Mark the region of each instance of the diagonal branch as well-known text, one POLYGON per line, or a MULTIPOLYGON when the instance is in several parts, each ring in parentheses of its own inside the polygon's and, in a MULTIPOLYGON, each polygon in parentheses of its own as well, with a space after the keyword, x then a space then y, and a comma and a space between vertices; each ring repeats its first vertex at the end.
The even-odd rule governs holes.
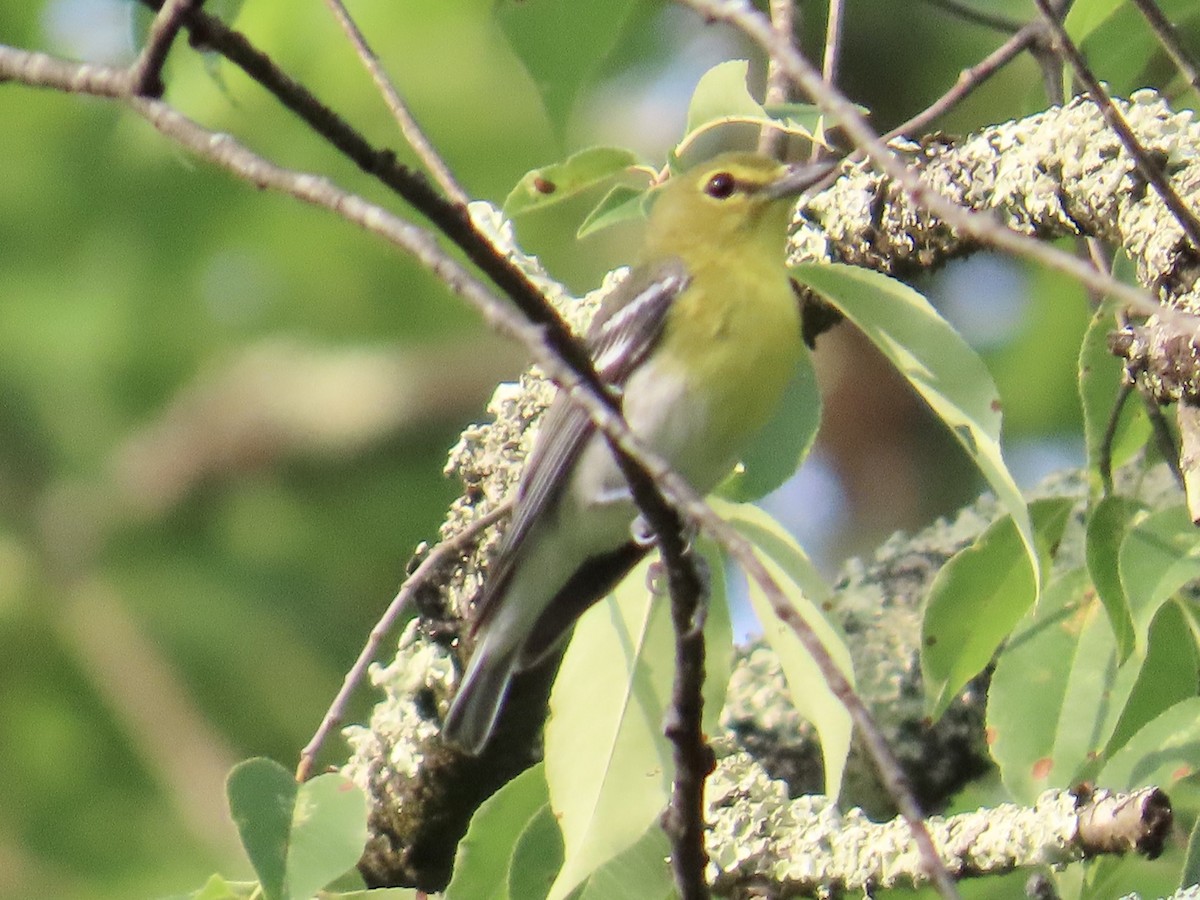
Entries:
POLYGON ((1196 62, 1183 43, 1176 28, 1165 16, 1155 0, 1132 0, 1144 16, 1165 50, 1181 73, 1194 88, 1200 91, 1200 73, 1196 62))

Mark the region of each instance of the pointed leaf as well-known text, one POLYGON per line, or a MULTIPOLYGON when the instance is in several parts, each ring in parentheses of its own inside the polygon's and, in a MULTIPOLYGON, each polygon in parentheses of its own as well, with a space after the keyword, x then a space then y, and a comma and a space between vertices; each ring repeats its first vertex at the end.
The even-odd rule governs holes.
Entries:
POLYGON ((1200 697, 1191 697, 1172 706, 1143 727, 1119 750, 1097 776, 1097 783, 1112 790, 1128 790, 1149 785, 1167 787, 1197 771, 1200 736, 1200 697))
POLYGON ((737 471, 719 490, 720 495, 737 502, 757 500, 779 487, 793 475, 810 451, 815 440, 821 417, 821 400, 811 356, 805 352, 782 401, 772 418, 754 440, 737 471))
POLYGON ((1190 833, 1183 867, 1180 875, 1179 887, 1181 891, 1190 886, 1200 883, 1200 819, 1197 819, 1190 833))
POLYGON ((793 275, 844 313, 884 353, 958 439, 1015 522, 1027 555, 1035 593, 1040 589, 1041 573, 1029 515, 1024 499, 1003 462, 1000 446, 1000 403, 992 378, 976 353, 918 292, 893 278, 861 268, 838 264, 806 264, 792 268, 793 275))
MULTIPOLYGON (((1010 516, 993 523, 976 541, 952 557, 935 577, 926 603, 922 639, 922 665, 931 716, 936 719, 943 714, 961 688, 990 663, 999 645, 1036 600, 1036 587, 1026 560, 1026 553, 1010 516)), ((1066 497, 1036 501, 1030 508, 1037 542, 1048 548, 1058 544, 1075 501, 1066 497)))
POLYGON ((1109 496, 1101 500, 1093 509, 1088 519, 1086 537, 1086 559, 1092 581, 1107 613, 1109 621, 1116 638, 1120 658, 1123 662, 1134 649, 1134 632, 1132 618, 1119 571, 1119 549, 1131 526, 1145 516, 1144 506, 1131 498, 1119 496, 1109 496))
POLYGON ((446 900, 508 900, 508 894, 497 893, 497 885, 507 885, 507 874, 519 836, 530 822, 550 802, 543 764, 539 763, 517 776, 483 803, 472 818, 470 825, 456 852, 452 879, 446 890, 446 900))
POLYGON ((672 754, 661 728, 673 681, 673 641, 669 602, 665 596, 654 596, 647 590, 648 560, 636 568, 611 597, 590 609, 578 623, 551 695, 551 715, 545 730, 545 770, 551 801, 564 835, 565 861, 549 897, 561 900, 601 865, 633 844, 659 816, 669 796, 672 754))
POLYGON ((627 149, 608 147, 592 147, 577 152, 564 161, 537 168, 524 175, 505 200, 503 210, 506 215, 512 217, 528 211, 542 209, 575 196, 584 191, 624 174, 639 162, 637 155, 627 149))
POLYGON ((997 662, 988 692, 987 723, 992 755, 999 765, 1004 784, 1017 801, 1031 803, 1048 787, 1071 787, 1090 758, 1101 753, 1114 726, 1104 724, 1117 674, 1116 644, 1099 601, 1092 590, 1085 570, 1079 568, 1050 582, 1037 609, 1017 628, 997 662))
POLYGON ((615 184, 596 207, 587 215, 579 227, 576 234, 577 239, 581 239, 611 226, 635 219, 645 219, 647 212, 647 203, 650 195, 649 191, 621 184, 615 184))
POLYGON ((1185 507, 1179 506, 1157 511, 1136 523, 1130 528, 1121 545, 1119 556, 1120 579, 1128 599, 1135 646, 1144 654, 1150 624, 1163 603, 1184 585, 1200 576, 1200 531, 1192 523, 1185 507))
POLYGON ((270 759, 253 758, 240 763, 232 769, 227 779, 226 788, 230 810, 248 857, 260 882, 265 900, 285 900, 288 845, 295 802, 299 787, 290 771, 270 759))
MULTIPOLYGON (((794 539, 768 513, 748 504, 733 505, 713 498, 713 507, 755 546, 755 552, 796 609, 813 630, 844 675, 854 684, 853 666, 849 652, 836 628, 821 611, 830 596, 830 590, 794 539)), ((817 665, 791 629, 775 615, 762 590, 751 580, 749 586, 750 599, 768 642, 779 658, 795 708, 819 732, 826 778, 825 792, 834 798, 839 792, 849 750, 852 725, 848 712, 828 687, 817 665)))
POLYGON ((544 900, 563 862, 563 838, 551 806, 547 801, 520 831, 507 872, 508 897, 514 900, 544 900))

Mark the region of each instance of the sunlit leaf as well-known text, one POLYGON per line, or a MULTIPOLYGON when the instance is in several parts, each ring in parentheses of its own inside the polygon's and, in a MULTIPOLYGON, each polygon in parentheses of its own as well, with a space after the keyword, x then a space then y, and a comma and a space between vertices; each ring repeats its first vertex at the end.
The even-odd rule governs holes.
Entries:
POLYGON ((451 882, 446 890, 446 900, 507 900, 508 873, 517 842, 527 826, 550 803, 543 765, 539 763, 519 775, 485 801, 474 814, 467 832, 457 849, 451 882))
POLYGON ((637 219, 644 219, 647 213, 648 191, 621 184, 612 187, 596 207, 592 209, 578 228, 576 238, 581 239, 611 226, 637 219))
MULTIPOLYGON (((563 863, 564 850, 562 833, 550 804, 546 803, 525 823, 518 836, 507 873, 508 896, 514 900, 543 900, 547 895, 563 863)), ((513 824, 509 823, 505 826, 511 828, 513 824)))
POLYGON ((882 351, 956 437, 989 484, 1006 511, 1012 516, 1027 554, 1035 595, 1040 586, 1040 570, 1028 510, 1023 498, 1003 460, 1000 447, 1000 401, 988 370, 975 352, 917 291, 881 273, 842 264, 805 264, 792 268, 793 276, 839 309, 882 351))
POLYGON ((738 470, 718 491, 723 497, 740 502, 757 500, 779 487, 793 475, 810 451, 815 440, 821 417, 821 400, 811 356, 805 352, 779 407, 745 454, 738 470))
POLYGON ((701 76, 694 91, 688 108, 685 131, 688 135, 703 127, 707 127, 725 120, 764 119, 766 114, 763 108, 750 94, 747 86, 748 60, 730 60, 715 65, 701 76))
POLYGON ((606 182, 627 172, 630 167, 638 164, 638 157, 632 151, 611 147, 592 147, 577 152, 564 161, 535 169, 524 175, 505 200, 504 211, 507 216, 515 216, 525 212, 542 209, 575 196, 581 192, 606 182))
POLYGON ((1104 724, 1118 668, 1115 642, 1102 608, 1089 583, 1086 570, 1078 569, 1050 582, 1037 609, 1016 629, 997 661, 988 692, 987 725, 992 755, 998 764, 1006 787, 1019 802, 1032 803, 1047 787, 1070 787, 1091 756, 1101 753, 1109 737, 1104 724))
MULTIPOLYGON (((713 498, 714 509, 754 545, 756 555, 785 594, 787 600, 809 625, 846 678, 854 684, 853 666, 848 649, 837 630, 824 614, 823 607, 830 597, 830 590, 794 539, 767 513, 749 504, 735 505, 713 498)), ((838 795, 849 750, 852 724, 844 706, 828 687, 819 668, 792 629, 775 615, 761 588, 750 578, 749 596, 764 633, 764 637, 779 658, 794 706, 801 715, 815 727, 820 737, 826 781, 825 792, 831 796, 838 795)))
POLYGON ((269 759, 257 758, 242 762, 229 773, 227 791, 231 813, 267 900, 305 900, 355 866, 366 843, 366 799, 361 790, 342 774, 328 773, 298 785, 288 770, 269 759))
POLYGON ((663 829, 656 823, 634 844, 593 873, 575 900, 667 900, 676 896, 669 861, 671 849, 663 829))
MULTIPOLYGON (((991 661, 999 645, 1035 602, 1037 593, 1024 547, 1010 516, 993 523, 980 537, 949 560, 938 573, 929 591, 922 628, 922 669, 927 691, 930 714, 936 719, 946 710, 959 690, 991 661)), ((1034 502, 1030 508, 1037 543, 1047 548, 1054 546, 1061 537, 1074 502, 1069 498, 1054 498, 1034 502)))
POLYGON ((551 715, 545 728, 545 771, 551 802, 563 833, 565 861, 549 896, 561 900, 599 867, 637 841, 664 810, 671 785, 671 749, 661 729, 672 691, 674 647, 668 597, 654 595, 646 588, 651 564, 647 560, 635 569, 609 598, 590 609, 576 626, 551 696, 551 715))

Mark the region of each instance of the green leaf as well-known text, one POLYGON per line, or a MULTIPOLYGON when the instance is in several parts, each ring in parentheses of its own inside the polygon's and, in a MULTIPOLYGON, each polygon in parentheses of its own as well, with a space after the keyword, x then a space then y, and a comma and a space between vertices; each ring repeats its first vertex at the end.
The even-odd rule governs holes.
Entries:
POLYGON ((257 757, 237 765, 226 780, 229 805, 244 846, 268 900, 305 900, 355 866, 366 843, 367 800, 361 791, 345 776, 329 772, 298 786, 289 770, 270 760, 257 757))
POLYGON ((1110 737, 1105 753, 1110 756, 1127 742, 1133 734, 1172 705, 1195 694, 1198 681, 1198 664, 1196 646, 1180 606, 1170 602, 1162 607, 1151 624, 1145 658, 1133 655, 1126 667, 1134 668, 1137 677, 1128 689, 1121 685, 1108 700, 1114 724, 1107 729, 1110 737))
POLYGON ((265 900, 284 900, 285 894, 288 845, 292 816, 299 787, 291 772, 270 759, 253 758, 240 763, 232 769, 227 779, 226 790, 231 813, 247 855, 262 886, 265 900))
POLYGON ((650 827, 638 841, 593 873, 580 893, 574 900, 664 900, 675 897, 674 882, 668 861, 672 852, 664 831, 657 824, 650 827))
POLYGON ((255 895, 259 890, 259 882, 230 882, 219 875, 214 875, 208 879, 203 888, 189 894, 166 898, 161 900, 247 900, 255 895))
POLYGON ((547 801, 520 831, 507 872, 508 897, 514 900, 543 900, 547 895, 563 862, 564 851, 562 834, 552 808, 547 801))
POLYGON ((726 587, 727 582, 724 555, 718 544, 706 538, 699 538, 695 545, 707 567, 708 589, 709 594, 704 624, 705 648, 705 676, 703 688, 703 701, 702 728, 706 735, 718 734, 728 686, 732 673, 735 655, 732 623, 726 587))
POLYGON ((906 285, 883 274, 841 264, 806 264, 792 268, 794 276, 840 310, 885 354, 965 448, 1016 525, 1027 554, 1035 595, 1040 588, 1041 572, 1028 509, 1002 458, 1000 447, 1000 403, 993 381, 981 359, 920 294, 906 285))
POLYGON ((750 93, 747 82, 749 64, 747 60, 730 60, 715 65, 701 76, 693 93, 688 110, 684 136, 672 151, 672 158, 680 157, 698 136, 713 128, 727 124, 770 125, 786 133, 812 138, 821 131, 822 113, 813 105, 795 103, 777 104, 765 109, 750 93))
POLYGON ((1115 790, 1129 790, 1148 785, 1167 787, 1195 772, 1200 754, 1200 697, 1194 696, 1173 705, 1142 728, 1117 752, 1097 776, 1097 784, 1115 790))
POLYGON ((1200 576, 1200 530, 1193 525, 1184 505, 1154 512, 1136 523, 1128 531, 1121 545, 1119 556, 1120 579, 1127 597, 1135 646, 1144 654, 1150 625, 1162 604, 1184 585, 1200 576))
POLYGON ((563 833, 565 860, 549 896, 561 900, 600 866, 632 845, 661 814, 670 792, 672 751, 662 732, 662 723, 670 698, 673 675, 674 644, 668 599, 648 592, 649 559, 637 567, 608 599, 591 608, 578 622, 551 695, 551 715, 545 728, 545 771, 551 802, 563 833))
MULTIPOLYGON (((1106 302, 1093 315, 1081 345, 1078 386, 1083 416, 1089 476, 1093 493, 1098 493, 1102 486, 1099 471, 1105 433, 1112 417, 1123 376, 1122 362, 1109 351, 1107 341, 1108 335, 1115 325, 1112 304, 1106 302)), ((1150 424, 1141 403, 1132 398, 1124 406, 1112 441, 1110 465, 1114 469, 1127 462, 1141 449, 1150 433, 1150 424)))
POLYGON ((720 495, 736 502, 756 500, 775 490, 792 476, 811 450, 819 427, 821 414, 821 398, 811 357, 808 353, 804 354, 780 405, 769 422, 754 440, 737 471, 719 489, 720 495))
POLYGON ((508 900, 509 894, 497 894, 497 886, 508 884, 508 870, 518 841, 525 828, 550 802, 543 764, 539 763, 519 775, 486 800, 475 813, 466 834, 460 842, 456 854, 452 879, 446 890, 446 900, 508 900))
POLYGON ((649 190, 639 189, 627 185, 617 184, 612 187, 596 207, 591 210, 577 230, 576 238, 581 239, 611 226, 635 219, 645 219, 647 212, 647 204, 650 194, 649 190))
POLYGON ((1191 886, 1200 883, 1200 820, 1198 818, 1191 831, 1188 842, 1184 864, 1182 868, 1179 884, 1180 890, 1191 886))
POLYGON ((354 868, 362 854, 368 838, 367 825, 368 804, 364 792, 347 777, 339 773, 326 773, 311 779, 300 786, 295 799, 288 850, 286 883, 289 896, 297 900, 307 900, 335 879, 354 868))
MULTIPOLYGON (((1123 96, 1149 83, 1146 76, 1153 62, 1163 56, 1162 48, 1153 32, 1134 4, 1117 0, 1079 0, 1072 8, 1065 21, 1068 32, 1080 46, 1090 66, 1108 85, 1112 92, 1123 96)), ((1191 30, 1200 20, 1200 6, 1193 0, 1158 0, 1157 5, 1166 19, 1181 33, 1191 30)))
POLYGON ((1113 726, 1103 727, 1117 675, 1116 644, 1098 599, 1091 590, 1086 571, 1079 568, 1049 583, 1037 608, 1014 633, 997 662, 988 693, 987 724, 992 754, 999 766, 1004 784, 1018 802, 1031 803, 1047 788, 1072 786, 1089 759, 1103 750, 1113 726))
MULTIPOLYGON (((794 539, 768 513, 748 504, 734 505, 712 497, 713 508, 754 545, 755 553, 784 592, 787 599, 809 625, 847 679, 854 683, 853 666, 849 652, 836 628, 823 613, 823 607, 830 597, 830 590, 794 539)), ((849 750, 852 725, 849 714, 839 699, 830 691, 816 663, 791 629, 775 615, 762 590, 750 578, 749 596, 767 641, 779 658, 795 708, 819 732, 826 779, 825 792, 835 798, 839 792, 849 750)))
POLYGON ((763 108, 750 94, 747 86, 748 60, 730 60, 715 65, 703 74, 697 84, 690 101, 686 119, 685 134, 690 135, 698 130, 727 120, 764 119, 766 114, 763 108))
POLYGON ((631 167, 640 164, 637 155, 626 149, 609 147, 592 147, 577 152, 564 161, 537 168, 524 175, 505 200, 503 210, 510 217, 534 210, 539 210, 575 196, 582 192, 626 173, 631 167))
POLYGON ((1120 659, 1124 661, 1134 649, 1134 633, 1132 619, 1119 572, 1119 549, 1134 521, 1145 515, 1143 506, 1132 498, 1111 496, 1101 500, 1092 510, 1087 523, 1086 540, 1086 559, 1092 581, 1103 604, 1116 639, 1120 659))
POLYGON ((610 0, 604 3, 579 3, 574 0, 497 0, 494 11, 495 19, 519 59, 529 73, 555 130, 562 131, 579 92, 617 45, 642 0, 610 0))
MULTIPOLYGON (((1003 640, 1036 600, 1036 590, 1022 541, 1009 515, 992 524, 977 540, 951 558, 935 577, 926 603, 922 639, 922 665, 931 716, 936 719, 944 713, 960 689, 989 663, 1003 640)), ((1068 497, 1038 500, 1029 507, 1037 543, 1048 548, 1058 544, 1074 503, 1068 497)))

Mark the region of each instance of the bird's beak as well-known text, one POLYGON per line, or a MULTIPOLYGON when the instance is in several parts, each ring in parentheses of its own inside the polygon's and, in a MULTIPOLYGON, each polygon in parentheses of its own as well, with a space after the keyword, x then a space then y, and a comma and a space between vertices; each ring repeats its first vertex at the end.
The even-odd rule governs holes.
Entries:
POLYGON ((764 195, 771 200, 797 196, 818 183, 834 171, 838 164, 837 162, 824 162, 820 163, 800 163, 789 165, 785 173, 776 180, 767 185, 763 190, 764 195))

